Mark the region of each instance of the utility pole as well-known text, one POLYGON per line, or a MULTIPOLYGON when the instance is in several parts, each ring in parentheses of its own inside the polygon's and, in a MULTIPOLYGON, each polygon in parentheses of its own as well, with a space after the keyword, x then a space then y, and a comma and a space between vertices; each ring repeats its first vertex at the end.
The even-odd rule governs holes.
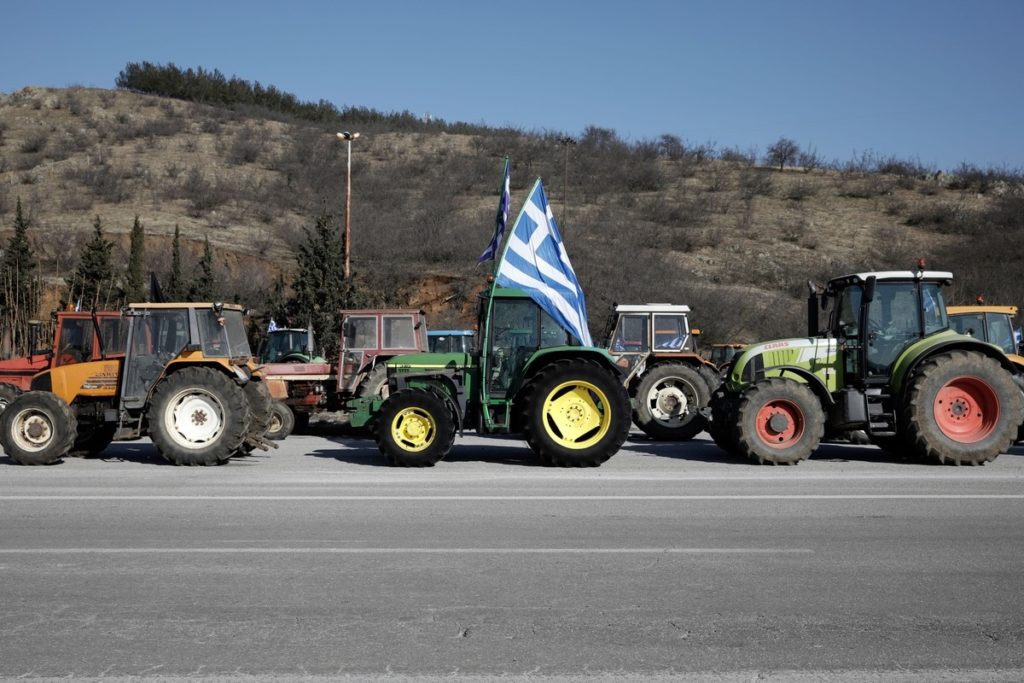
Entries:
POLYGON ((349 279, 350 273, 351 235, 351 226, 350 222, 351 214, 351 145, 352 141, 361 135, 357 132, 353 133, 346 131, 335 134, 337 138, 346 142, 347 154, 346 188, 345 197, 345 219, 343 240, 344 248, 344 277, 346 281, 349 279))
POLYGON ((564 136, 557 141, 564 147, 564 174, 563 197, 563 221, 562 226, 563 234, 568 221, 568 190, 569 186, 568 181, 568 173, 569 151, 570 146, 577 144, 575 139, 569 136, 564 136))

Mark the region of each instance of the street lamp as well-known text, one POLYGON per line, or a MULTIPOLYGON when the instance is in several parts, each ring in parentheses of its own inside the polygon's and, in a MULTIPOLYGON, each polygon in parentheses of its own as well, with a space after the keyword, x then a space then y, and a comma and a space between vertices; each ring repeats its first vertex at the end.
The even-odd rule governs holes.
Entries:
POLYGON ((337 138, 346 142, 347 152, 347 161, 346 184, 345 207, 344 248, 344 278, 348 281, 350 274, 350 265, 351 241, 350 226, 351 204, 351 145, 352 141, 361 135, 357 132, 353 133, 346 131, 336 133, 337 138))

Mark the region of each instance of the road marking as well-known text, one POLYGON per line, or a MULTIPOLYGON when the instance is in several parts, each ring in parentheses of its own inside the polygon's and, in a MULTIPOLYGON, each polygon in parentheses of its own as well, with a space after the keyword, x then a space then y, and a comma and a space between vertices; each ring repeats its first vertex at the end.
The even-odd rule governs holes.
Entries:
POLYGON ((191 548, 135 548, 16 548, 0 549, 0 555, 18 555, 41 554, 47 555, 70 554, 194 554, 425 554, 429 555, 548 554, 616 554, 630 555, 651 554, 814 554, 813 549, 804 548, 554 548, 397 548, 279 547, 269 548, 245 547, 191 548))
POLYGON ((716 496, 700 495, 639 496, 410 496, 0 496, 0 502, 17 501, 261 501, 333 501, 408 502, 493 501, 1019 501, 1024 500, 1024 494, 776 494, 745 494, 716 496))

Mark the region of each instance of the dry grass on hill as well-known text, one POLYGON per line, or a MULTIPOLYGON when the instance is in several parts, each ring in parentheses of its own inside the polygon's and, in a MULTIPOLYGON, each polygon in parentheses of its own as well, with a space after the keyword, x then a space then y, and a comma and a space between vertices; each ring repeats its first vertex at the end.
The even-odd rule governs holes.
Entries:
MULTIPOLYGON (((573 147, 569 161, 568 203, 564 179, 564 149, 549 136, 502 130, 489 135, 401 133, 369 127, 353 146, 353 257, 356 274, 377 288, 382 303, 423 305, 438 324, 463 324, 472 316, 474 295, 489 271, 475 262, 491 234, 503 155, 513 159, 513 213, 518 210, 533 179, 542 176, 588 299, 595 333, 613 302, 690 302, 696 320, 711 339, 768 337, 802 332, 804 282, 855 270, 909 267, 919 255, 930 258, 929 266, 969 273, 962 293, 996 282, 985 290, 1020 305, 1024 291, 1003 270, 1010 255, 997 247, 982 248, 981 218, 1000 211, 1019 232, 1022 222, 1004 204, 1020 187, 990 187, 981 193, 945 178, 881 173, 859 168, 778 171, 746 161, 647 155, 623 148, 573 147)), ((276 118, 264 112, 243 112, 120 91, 30 88, 0 97, 0 239, 10 234, 17 197, 33 220, 30 235, 44 272, 56 281, 71 269, 97 215, 118 247, 114 256, 127 262, 128 236, 136 214, 146 226, 148 268, 163 276, 169 269, 171 235, 180 226, 189 265, 197 260, 205 237, 212 243, 223 298, 262 300, 277 275, 294 269, 293 248, 322 210, 342 216, 345 148, 322 126, 276 118)))

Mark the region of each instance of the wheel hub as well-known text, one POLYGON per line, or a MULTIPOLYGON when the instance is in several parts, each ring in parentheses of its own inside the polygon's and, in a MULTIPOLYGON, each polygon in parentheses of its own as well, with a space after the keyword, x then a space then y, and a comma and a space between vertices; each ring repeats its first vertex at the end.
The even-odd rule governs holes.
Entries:
POLYGON ((789 421, 786 416, 780 413, 775 413, 768 421, 768 429, 777 434, 783 434, 789 427, 789 421))
POLYGON ((675 385, 663 383, 653 388, 648 401, 651 408, 652 417, 660 421, 666 421, 677 420, 687 413, 689 400, 685 392, 675 385))
POLYGON ((36 419, 29 423, 26 430, 27 435, 33 440, 37 440, 48 431, 45 424, 43 424, 40 420, 36 419))

